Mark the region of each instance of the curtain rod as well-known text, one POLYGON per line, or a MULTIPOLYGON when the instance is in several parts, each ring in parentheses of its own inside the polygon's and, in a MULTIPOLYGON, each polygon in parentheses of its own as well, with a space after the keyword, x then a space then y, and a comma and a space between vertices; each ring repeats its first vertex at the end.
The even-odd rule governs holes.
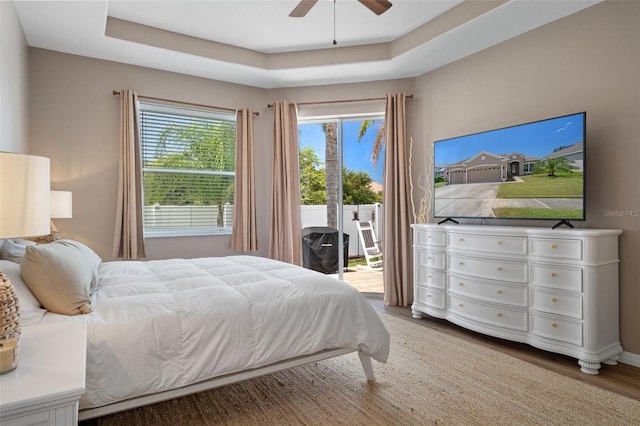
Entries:
MULTIPOLYGON (((328 104, 341 103, 362 102, 375 101, 386 100, 386 97, 378 97, 380 98, 375 98, 353 99, 340 100, 328 101, 304 102, 297 103, 297 105, 313 105, 328 104)), ((413 95, 411 94, 405 97, 409 99, 413 99, 413 95)), ((267 108, 272 108, 274 104, 267 104, 267 108)))
MULTIPOLYGON (((139 98, 168 102, 185 105, 192 106, 210 108, 216 109, 233 112, 235 112, 238 110, 230 108, 214 106, 203 104, 194 103, 182 101, 161 98, 142 95, 138 95, 139 98)), ((113 90, 112 95, 121 95, 120 91, 113 90)), ((259 112, 253 112, 253 116, 259 116, 259 112)))

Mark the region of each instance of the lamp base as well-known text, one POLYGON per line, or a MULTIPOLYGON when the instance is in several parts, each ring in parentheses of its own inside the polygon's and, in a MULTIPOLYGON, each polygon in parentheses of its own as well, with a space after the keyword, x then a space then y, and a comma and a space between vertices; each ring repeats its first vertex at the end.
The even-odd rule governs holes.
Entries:
POLYGON ((20 332, 20 327, 19 323, 20 317, 20 308, 17 295, 8 277, 6 277, 0 268, 0 374, 4 374, 13 370, 17 367, 18 359, 18 348, 20 332))
POLYGON ((60 233, 55 225, 51 219, 50 221, 50 234, 46 235, 24 238, 27 240, 32 241, 39 244, 51 243, 62 238, 60 233))

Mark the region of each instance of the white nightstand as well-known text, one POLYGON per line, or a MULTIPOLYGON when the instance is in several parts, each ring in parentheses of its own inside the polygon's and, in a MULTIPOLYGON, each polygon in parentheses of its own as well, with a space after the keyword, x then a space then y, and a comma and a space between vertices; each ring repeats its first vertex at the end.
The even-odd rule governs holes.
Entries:
POLYGON ((86 343, 86 325, 84 321, 71 321, 59 323, 23 327, 18 354, 18 366, 16 370, 0 376, 0 423, 4 426, 29 425, 76 425, 78 421, 78 402, 85 389, 86 343))

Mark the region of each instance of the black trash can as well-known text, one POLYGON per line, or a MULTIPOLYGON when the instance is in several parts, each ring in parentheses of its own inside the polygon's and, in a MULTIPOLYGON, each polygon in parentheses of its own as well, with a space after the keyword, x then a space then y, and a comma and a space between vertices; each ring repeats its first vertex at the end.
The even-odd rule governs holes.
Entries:
MULTIPOLYGON (((339 271, 339 249, 338 229, 327 227, 309 227, 302 230, 303 267, 324 273, 335 273, 339 271)), ((349 234, 343 234, 343 264, 345 268, 348 264, 349 244, 349 234)))

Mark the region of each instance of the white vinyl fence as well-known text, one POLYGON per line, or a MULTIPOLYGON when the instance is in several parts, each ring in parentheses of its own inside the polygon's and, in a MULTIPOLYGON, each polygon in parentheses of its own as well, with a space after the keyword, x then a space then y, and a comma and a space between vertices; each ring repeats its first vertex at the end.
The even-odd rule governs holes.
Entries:
MULTIPOLYGON (((224 224, 223 228, 210 227, 211 222, 215 224, 218 213, 218 206, 144 206, 145 226, 146 231, 150 233, 167 233, 168 229, 180 233, 179 228, 195 228, 203 232, 231 233, 233 210, 233 205, 228 204, 224 207, 224 224)), ((382 228, 382 207, 380 203, 363 205, 343 205, 343 232, 349 235, 349 256, 363 256, 363 250, 359 237, 356 225, 356 219, 362 222, 371 221, 378 240, 383 241, 382 228)), ((317 226, 327 226, 326 205, 303 205, 301 209, 302 228, 317 226)))

